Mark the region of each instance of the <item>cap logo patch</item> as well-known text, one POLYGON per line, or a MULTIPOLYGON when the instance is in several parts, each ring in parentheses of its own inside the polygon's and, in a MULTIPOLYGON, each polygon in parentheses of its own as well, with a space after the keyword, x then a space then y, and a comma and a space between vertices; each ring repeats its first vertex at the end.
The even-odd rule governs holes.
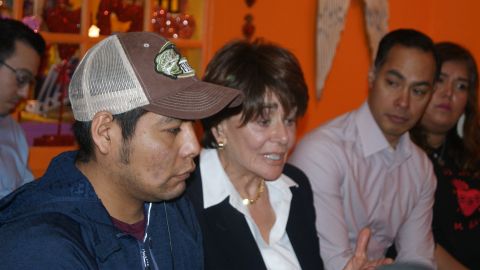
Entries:
POLYGON ((195 75, 195 71, 189 64, 186 58, 181 56, 178 52, 174 44, 168 41, 164 44, 155 58, 155 70, 160 73, 174 79, 181 78, 191 77, 195 75))

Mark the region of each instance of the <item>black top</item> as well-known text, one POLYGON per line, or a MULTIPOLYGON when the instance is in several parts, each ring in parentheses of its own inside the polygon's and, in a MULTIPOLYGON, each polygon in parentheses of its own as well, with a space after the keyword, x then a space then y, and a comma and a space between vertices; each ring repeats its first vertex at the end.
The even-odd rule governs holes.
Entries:
MULTIPOLYGON (((257 270, 266 269, 266 267, 258 247, 243 215, 230 205, 228 197, 220 203, 207 209, 203 208, 203 196, 200 170, 199 165, 188 181, 187 193, 193 204, 201 226, 203 234, 205 262, 205 269, 243 269, 253 269, 257 270)), ((288 176, 297 183, 299 187, 291 187, 292 199, 286 230, 295 253, 302 269, 312 269, 319 270, 323 269, 323 263, 320 257, 319 244, 315 226, 315 215, 312 192, 308 179, 302 171, 291 165, 286 164, 283 173, 288 176)))
POLYGON ((461 170, 454 164, 453 160, 442 152, 443 147, 440 147, 429 156, 432 161, 438 181, 433 210, 433 232, 436 242, 446 249, 449 253, 459 261, 470 269, 480 269, 480 179, 473 177, 471 173, 461 170))

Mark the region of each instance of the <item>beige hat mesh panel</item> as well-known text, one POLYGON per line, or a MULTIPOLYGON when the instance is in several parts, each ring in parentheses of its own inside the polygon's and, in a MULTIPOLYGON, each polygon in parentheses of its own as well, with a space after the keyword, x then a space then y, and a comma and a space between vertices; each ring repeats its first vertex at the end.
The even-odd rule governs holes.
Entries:
POLYGON ((70 94, 72 106, 74 106, 75 118, 80 121, 90 121, 98 111, 108 111, 114 114, 119 114, 148 104, 148 100, 143 92, 131 66, 116 36, 111 36, 101 42, 101 45, 90 51, 88 56, 80 63, 75 75, 72 79, 70 94))

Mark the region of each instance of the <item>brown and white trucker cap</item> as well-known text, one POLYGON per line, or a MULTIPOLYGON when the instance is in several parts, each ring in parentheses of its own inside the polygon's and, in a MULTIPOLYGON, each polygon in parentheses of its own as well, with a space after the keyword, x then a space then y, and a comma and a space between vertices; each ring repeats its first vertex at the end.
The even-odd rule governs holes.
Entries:
POLYGON ((200 81, 196 78, 194 69, 189 65, 186 58, 182 57, 173 43, 155 33, 149 32, 131 32, 112 35, 98 43, 88 51, 74 72, 69 88, 69 96, 72 107, 74 118, 79 121, 91 121, 97 112, 108 111, 115 115, 140 107, 152 112, 169 117, 189 120, 200 119, 213 115, 226 106, 234 107, 240 105, 243 99, 241 92, 237 90, 200 81))

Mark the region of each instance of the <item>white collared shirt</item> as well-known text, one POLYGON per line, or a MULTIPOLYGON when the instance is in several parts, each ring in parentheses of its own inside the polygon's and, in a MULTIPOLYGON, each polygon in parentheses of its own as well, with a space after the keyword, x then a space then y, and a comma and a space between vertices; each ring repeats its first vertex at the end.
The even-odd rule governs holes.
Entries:
POLYGON ((269 245, 265 242, 246 205, 243 205, 241 196, 234 187, 223 168, 218 157, 217 150, 213 149, 203 149, 200 154, 200 169, 202 180, 202 184, 204 204, 205 209, 218 204, 223 201, 226 197, 229 197, 229 203, 238 211, 243 214, 260 251, 264 262, 268 269, 282 270, 301 269, 297 258, 287 234, 286 229, 292 196, 290 187, 298 185, 294 181, 284 174, 274 181, 267 181, 266 183, 269 194, 270 202, 275 213, 276 219, 269 236, 269 245))

